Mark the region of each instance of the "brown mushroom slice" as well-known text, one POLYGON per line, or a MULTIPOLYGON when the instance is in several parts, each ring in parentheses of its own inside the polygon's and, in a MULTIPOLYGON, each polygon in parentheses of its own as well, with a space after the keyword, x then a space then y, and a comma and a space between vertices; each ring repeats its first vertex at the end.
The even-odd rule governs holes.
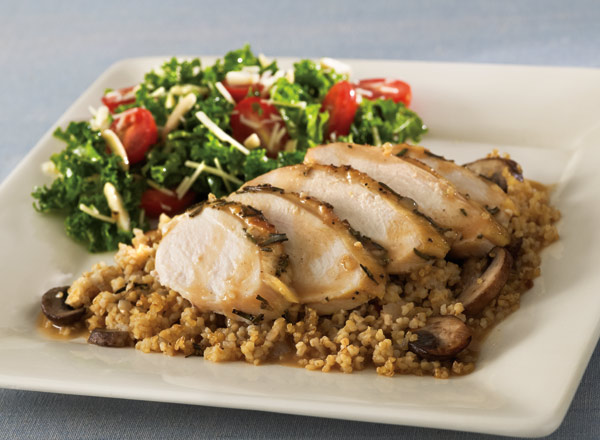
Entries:
POLYGON ((91 331, 88 339, 88 343, 105 347, 127 347, 133 345, 133 341, 128 332, 127 331, 123 331, 107 329, 100 329, 98 328, 91 331))
POLYGON ((56 287, 49 290, 42 296, 41 305, 42 313, 54 324, 60 326, 69 325, 79 321, 83 318, 85 311, 84 307, 82 307, 75 309, 65 303, 67 296, 67 292, 70 286, 63 286, 61 287, 56 287))
POLYGON ((429 360, 444 360, 453 358, 468 346, 471 340, 472 336, 470 329, 458 318, 454 316, 440 316, 427 319, 427 325, 412 332, 418 336, 418 340, 407 343, 409 350, 423 358, 429 360))
POLYGON ((466 313, 472 315, 479 313, 498 295, 506 283, 508 279, 513 262, 513 258, 510 252, 504 248, 496 247, 489 253, 494 256, 491 263, 485 271, 479 276, 473 276, 466 284, 462 292, 457 299, 465 308, 466 313))
POLYGON ((497 184, 505 192, 507 192, 507 182, 504 176, 504 170, 507 169, 509 174, 521 182, 523 181, 522 169, 518 163, 510 159, 498 157, 489 157, 465 164, 463 166, 497 184))

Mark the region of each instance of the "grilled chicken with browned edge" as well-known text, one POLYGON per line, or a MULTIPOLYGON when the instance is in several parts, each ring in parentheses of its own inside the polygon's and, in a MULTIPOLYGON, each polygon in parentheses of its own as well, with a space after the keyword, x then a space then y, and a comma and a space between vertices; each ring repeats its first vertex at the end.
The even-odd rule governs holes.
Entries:
POLYGON ((338 167, 315 164, 311 165, 300 164, 276 169, 249 181, 245 186, 255 186, 261 184, 269 184, 289 191, 306 194, 332 205, 337 216, 348 221, 353 229, 370 238, 387 250, 388 263, 385 268, 389 273, 396 274, 410 271, 434 258, 443 258, 450 248, 447 242, 433 224, 417 211, 413 201, 402 197, 394 193, 386 186, 377 182, 367 175, 348 166, 338 167))
POLYGON ((248 186, 229 196, 230 200, 236 201, 260 210, 281 233, 285 233, 288 239, 283 245, 289 257, 289 264, 292 270, 292 286, 302 304, 307 304, 321 314, 328 314, 343 309, 352 309, 371 299, 383 296, 387 281, 387 276, 380 260, 366 249, 366 243, 351 229, 347 222, 340 220, 333 212, 330 206, 313 198, 302 196, 268 185, 248 186))
POLYGON ((367 174, 372 178, 387 185, 397 193, 415 200, 419 209, 439 225, 454 231, 460 235, 451 245, 451 256, 458 258, 483 255, 495 246, 506 246, 510 240, 508 231, 494 219, 485 208, 463 196, 453 184, 426 165, 414 159, 392 154, 393 148, 387 147, 376 147, 344 143, 334 143, 308 149, 305 159, 306 164, 318 163, 325 165, 349 165, 367 174))
POLYGON ((299 301, 290 286, 291 274, 283 244, 287 237, 279 232, 257 210, 233 201, 217 200, 192 208, 185 213, 175 217, 162 227, 163 238, 156 252, 155 270, 161 284, 178 292, 201 311, 213 311, 238 320, 256 321, 261 318, 273 319, 282 315, 291 304, 299 301))

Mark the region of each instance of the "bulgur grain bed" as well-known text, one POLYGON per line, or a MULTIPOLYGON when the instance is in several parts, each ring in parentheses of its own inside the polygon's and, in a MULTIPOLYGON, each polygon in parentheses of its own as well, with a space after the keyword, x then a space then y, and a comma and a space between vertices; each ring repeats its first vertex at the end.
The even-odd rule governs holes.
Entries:
MULTIPOLYGON (((450 360, 426 360, 408 350, 409 342, 417 340, 416 330, 425 326, 428 317, 453 315, 466 323, 474 337, 470 347, 476 347, 491 327, 518 309, 521 295, 533 286, 533 280, 540 275, 541 250, 559 238, 555 223, 560 217, 560 212, 549 204, 550 189, 532 181, 519 181, 507 173, 508 193, 521 214, 512 218, 508 227, 512 240, 520 243, 513 256, 514 262, 508 280, 497 297, 475 316, 466 317, 463 305, 455 300, 464 286, 467 265, 439 259, 404 276, 392 278, 382 299, 375 299, 353 310, 342 310, 327 316, 320 316, 309 307, 293 306, 285 315, 271 322, 248 324, 227 319, 215 313, 201 312, 176 292, 160 285, 153 274, 156 250, 162 236, 158 229, 147 233, 137 230, 131 245, 120 244, 113 266, 99 263, 72 284, 66 302, 73 307, 84 307, 86 311, 85 325, 89 331, 106 328, 128 332, 135 343, 135 348, 144 352, 161 352, 168 355, 201 356, 210 361, 218 362, 243 360, 256 365, 269 362, 291 362, 310 370, 350 372, 374 367, 378 374, 389 376, 397 374, 431 375, 440 378, 469 373, 475 368, 477 352, 469 347, 450 360)), ((485 265, 485 257, 470 264, 470 270, 485 265)), ((58 330, 67 335, 75 329, 67 326, 58 330)), ((53 323, 46 321, 44 325, 50 327, 53 323)))

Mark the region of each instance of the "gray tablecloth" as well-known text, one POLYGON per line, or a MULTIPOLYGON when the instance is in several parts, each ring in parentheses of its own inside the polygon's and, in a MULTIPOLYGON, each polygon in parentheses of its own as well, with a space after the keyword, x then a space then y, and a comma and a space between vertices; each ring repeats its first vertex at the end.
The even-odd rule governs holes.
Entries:
MULTIPOLYGON (((0 180, 6 176, 76 97, 108 66, 121 58, 151 55, 193 54, 222 54, 249 41, 256 50, 273 56, 318 57, 326 55, 342 57, 600 67, 600 3, 592 0, 512 1, 359 1, 242 1, 93 1, 4 1, 0 2, 0 180)), ((0 438, 70 439, 107 438, 364 438, 463 439, 488 438, 474 434, 213 408, 5 390, 0 390, 0 438)), ((600 439, 600 349, 596 349, 564 423, 549 439, 600 439)))

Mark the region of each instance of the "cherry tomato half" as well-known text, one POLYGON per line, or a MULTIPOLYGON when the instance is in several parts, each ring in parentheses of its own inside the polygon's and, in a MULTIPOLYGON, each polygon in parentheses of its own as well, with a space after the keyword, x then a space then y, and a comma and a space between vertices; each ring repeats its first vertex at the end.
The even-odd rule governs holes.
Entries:
POLYGON ((192 204, 195 200, 195 193, 190 190, 180 200, 174 194, 172 196, 153 188, 149 188, 142 194, 141 201, 141 206, 149 217, 156 218, 162 213, 169 215, 173 215, 179 213, 192 204))
POLYGON ((327 129, 326 136, 329 138, 333 133, 337 136, 343 136, 348 135, 358 107, 359 107, 354 86, 349 81, 341 81, 332 86, 325 96, 322 104, 321 111, 329 111, 329 119, 327 123, 327 129))
POLYGON ((135 86, 132 86, 112 91, 108 93, 101 98, 102 103, 107 107, 112 114, 115 110, 115 109, 121 105, 131 104, 136 101, 134 90, 135 86))
POLYGON ((357 85, 357 88, 367 90, 370 94, 366 93, 362 94, 363 98, 374 100, 378 98, 391 99, 396 103, 401 102, 405 104, 408 108, 411 102, 412 96, 410 85, 400 80, 385 78, 376 78, 372 79, 368 79, 360 80, 357 85))
POLYGON ((233 137, 240 142, 243 143, 251 134, 256 133, 260 139, 261 143, 261 147, 267 149, 267 156, 275 158, 278 152, 282 150, 289 138, 284 122, 276 107, 265 100, 257 97, 247 97, 238 103, 233 110, 230 121, 233 137))
POLYGON ((134 164, 143 160, 150 147, 158 141, 158 132, 156 124, 152 115, 147 109, 138 107, 126 111, 112 123, 111 128, 117 135, 120 139, 126 151, 130 163, 134 164))
POLYGON ((262 94, 264 86, 260 83, 254 84, 247 86, 237 86, 229 85, 226 80, 222 82, 224 86, 231 95, 237 104, 248 96, 251 90, 258 93, 259 95, 262 94))

